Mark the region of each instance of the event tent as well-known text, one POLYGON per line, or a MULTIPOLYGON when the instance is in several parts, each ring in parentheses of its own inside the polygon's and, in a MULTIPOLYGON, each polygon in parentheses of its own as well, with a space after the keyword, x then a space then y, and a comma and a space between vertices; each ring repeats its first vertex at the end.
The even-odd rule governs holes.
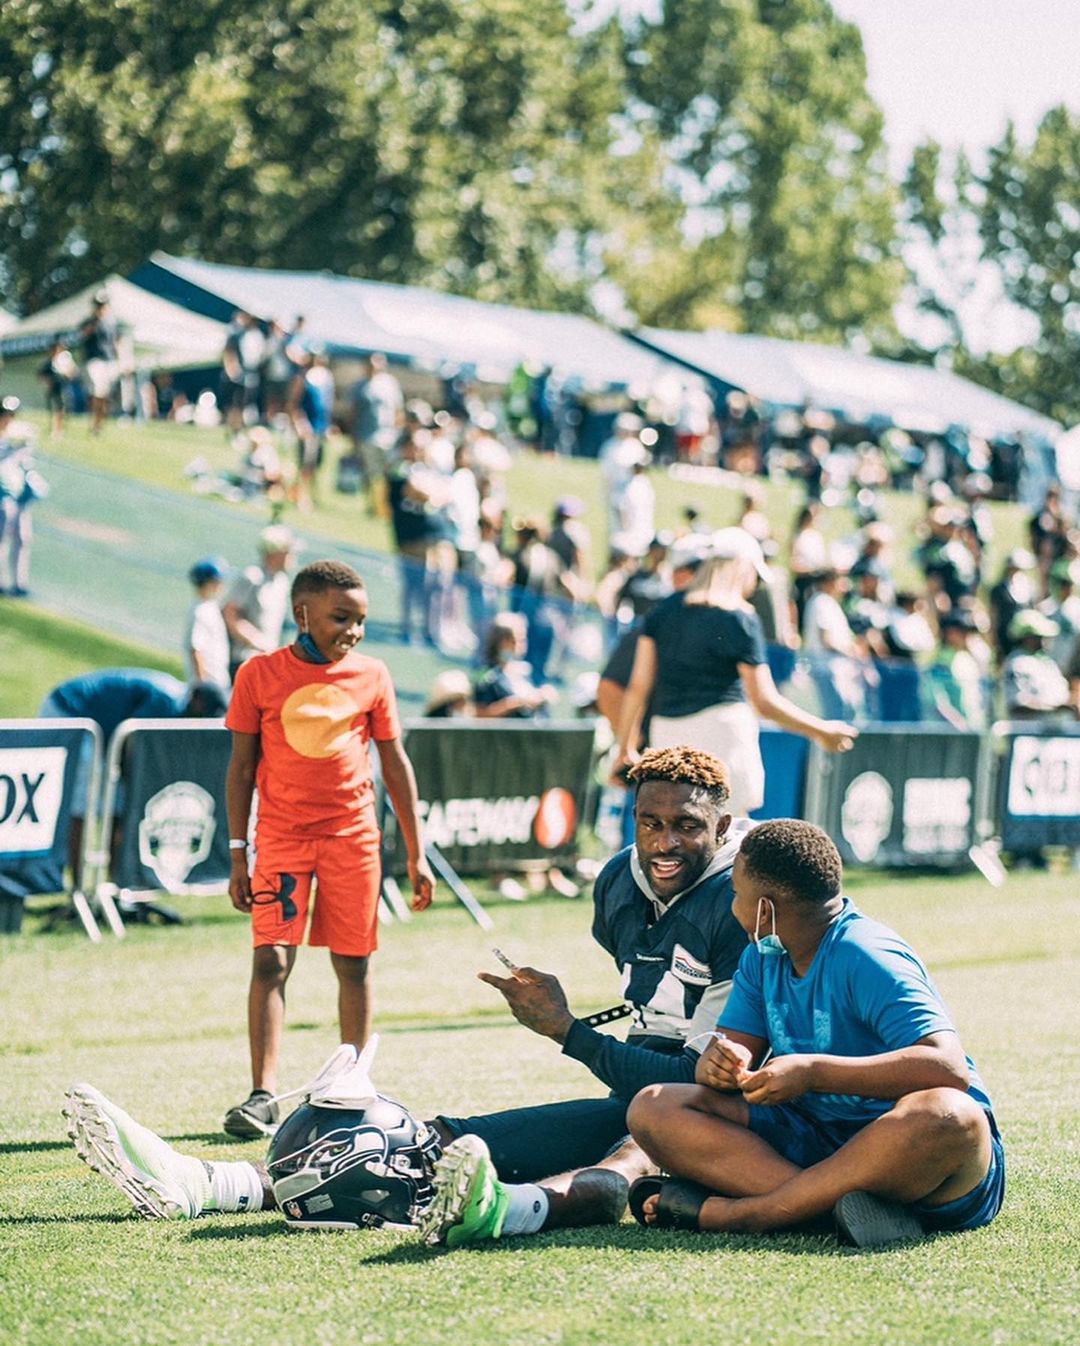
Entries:
POLYGON ((178 369, 216 364, 220 358, 227 332, 222 324, 152 293, 118 276, 114 275, 22 320, 0 338, 0 354, 7 360, 44 352, 58 333, 73 342, 96 294, 106 293, 117 324, 130 330, 135 364, 146 369, 178 369))
POLYGON ((130 277, 135 284, 196 312, 224 322, 239 308, 265 320, 276 316, 287 325, 303 314, 306 335, 336 357, 382 352, 392 359, 436 372, 451 366, 472 366, 480 381, 504 383, 521 363, 552 368, 564 377, 579 379, 584 391, 621 390, 645 396, 669 362, 589 318, 568 313, 535 311, 480 301, 430 290, 321 273, 266 270, 181 259, 158 252, 130 277))
POLYGON ((741 390, 775 407, 814 408, 829 411, 850 422, 859 423, 882 417, 907 430, 941 433, 953 427, 988 440, 1013 438, 1019 434, 1050 443, 1061 433, 1061 426, 1055 421, 951 373, 924 366, 871 357, 840 348, 711 330, 706 332, 673 332, 647 328, 627 334, 646 348, 675 361, 707 378, 715 387, 741 390))

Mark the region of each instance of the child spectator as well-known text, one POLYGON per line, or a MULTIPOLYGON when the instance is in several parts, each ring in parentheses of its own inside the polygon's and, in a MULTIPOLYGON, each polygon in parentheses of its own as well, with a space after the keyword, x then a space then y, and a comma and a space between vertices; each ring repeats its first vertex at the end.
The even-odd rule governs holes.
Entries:
POLYGON ((69 386, 78 378, 78 369, 71 352, 63 338, 57 335, 52 342, 45 360, 38 370, 38 377, 45 387, 46 407, 51 416, 51 432, 55 437, 63 433, 69 386))
POLYGON ((248 1011, 253 1087, 250 1097, 227 1113, 223 1126, 229 1134, 247 1138, 276 1131, 277 1107, 273 1101, 283 1025, 285 986, 307 928, 313 878, 319 885, 307 942, 328 948, 339 985, 338 1007, 342 1041, 363 1046, 370 1028, 369 956, 377 948, 376 921, 381 878, 379 833, 368 744, 373 739, 406 849, 416 911, 429 906, 435 883, 423 852, 415 778, 403 748, 393 685, 386 665, 355 650, 363 637, 368 601, 362 578, 347 565, 325 559, 303 568, 292 583, 291 600, 299 634, 292 645, 252 657, 240 668, 226 724, 234 733, 226 790, 233 867, 228 890, 235 908, 252 914, 254 949, 248 1011), (249 872, 247 846, 253 791, 258 786, 255 864, 249 872))
POLYGON ((229 689, 229 637, 219 600, 226 572, 224 563, 218 558, 210 557, 196 563, 189 572, 189 579, 195 590, 195 596, 188 614, 183 645, 186 675, 189 685, 210 682, 225 690, 229 689))

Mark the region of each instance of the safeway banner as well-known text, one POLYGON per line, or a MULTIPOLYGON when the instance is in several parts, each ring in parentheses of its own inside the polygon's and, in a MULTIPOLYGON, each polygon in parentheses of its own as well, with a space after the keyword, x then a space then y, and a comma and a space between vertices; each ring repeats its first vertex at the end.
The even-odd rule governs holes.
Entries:
MULTIPOLYGON (((405 729, 405 746, 416 773, 426 840, 436 845, 453 867, 466 875, 541 861, 551 864, 571 863, 577 856, 576 839, 591 777, 594 729, 591 722, 507 723, 428 721, 409 722, 405 729)), ((393 867, 399 871, 405 859, 394 828, 386 829, 393 867)))

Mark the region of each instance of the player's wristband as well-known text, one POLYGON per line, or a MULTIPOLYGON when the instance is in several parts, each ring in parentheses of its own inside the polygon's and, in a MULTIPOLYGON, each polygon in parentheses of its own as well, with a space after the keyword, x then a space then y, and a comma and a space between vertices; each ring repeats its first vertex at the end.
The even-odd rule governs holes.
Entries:
POLYGON ((244 839, 230 838, 228 844, 229 850, 237 850, 246 849, 248 842, 244 839))

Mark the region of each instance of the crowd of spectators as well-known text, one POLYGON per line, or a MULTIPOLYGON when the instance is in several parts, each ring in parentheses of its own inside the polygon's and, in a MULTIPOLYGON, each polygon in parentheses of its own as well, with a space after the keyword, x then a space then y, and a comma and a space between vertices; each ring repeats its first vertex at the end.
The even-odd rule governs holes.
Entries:
MULTIPOLYGON (((979 729, 996 717, 1074 713, 1080 702, 1080 574, 1076 522, 1054 485, 1030 520, 1028 546, 1011 552, 1001 575, 986 574, 991 499, 1014 498, 1024 446, 959 434, 911 434, 882 421, 853 428, 814 408, 774 414, 737 390, 715 400, 693 381, 664 380, 637 407, 606 418, 607 435, 594 437, 606 514, 606 536, 590 537, 582 500, 564 496, 547 518, 514 510, 505 485, 514 445, 565 453, 582 449, 588 410, 580 385, 549 370, 517 370, 500 404, 482 402, 464 377, 446 379, 442 410, 407 397, 384 356, 373 352, 348 384, 337 383, 326 354, 306 336, 302 317, 286 323, 237 311, 228 329, 213 403, 242 457, 230 486, 240 496, 266 495, 276 515, 290 502, 305 511, 316 498, 327 436, 340 435, 333 486, 363 499, 369 514, 387 519, 400 568, 400 638, 490 671, 492 625, 507 610, 521 620, 521 660, 535 689, 563 682, 570 667, 600 667, 617 642, 675 588, 671 548, 710 537, 715 522, 691 506, 671 534, 657 528, 654 474, 672 464, 726 469, 741 491, 736 525, 762 546, 769 571, 751 600, 764 630, 772 679, 829 720, 938 721, 979 729), (910 491, 926 503, 915 539, 898 538, 879 506, 883 489, 910 491), (781 522, 763 506, 762 481, 780 476, 802 485, 806 499, 793 520, 781 522), (853 506, 859 533, 839 542, 826 536, 821 516, 840 504, 853 506)), ((121 332, 104 293, 96 297, 78 338, 93 430, 115 404, 123 369, 121 332)), ((64 341, 57 339, 40 371, 55 429, 60 429, 79 368, 64 341)), ((142 398, 155 414, 179 415, 185 398, 160 374, 142 398)), ((242 652, 244 621, 227 595, 223 609, 233 669, 242 652)))

